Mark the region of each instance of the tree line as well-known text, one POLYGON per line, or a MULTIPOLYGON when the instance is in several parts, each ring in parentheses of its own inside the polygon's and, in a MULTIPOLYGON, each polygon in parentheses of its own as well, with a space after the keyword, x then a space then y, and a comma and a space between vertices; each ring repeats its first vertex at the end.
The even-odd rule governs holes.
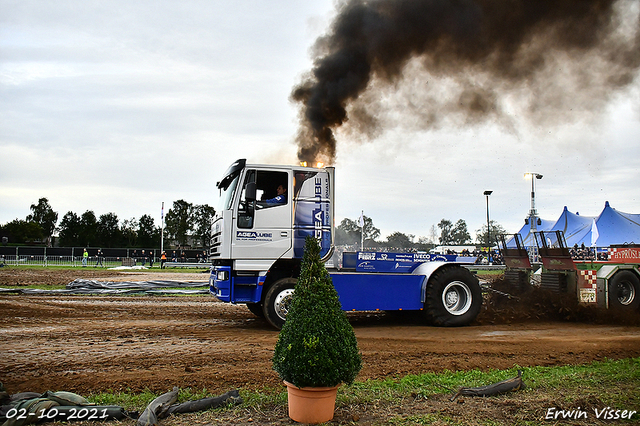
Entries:
MULTIPOLYGON (((50 245, 54 243, 53 239, 57 232, 55 245, 69 247, 143 248, 160 246, 161 228, 155 224, 154 218, 146 213, 138 219, 132 218, 120 221, 116 213, 111 212, 98 216, 90 209, 81 214, 69 210, 58 223, 59 214, 51 206, 48 199, 43 197, 30 206, 31 213, 24 219, 17 219, 0 226, 0 234, 3 244, 26 244, 41 243, 50 245)), ((211 237, 211 226, 216 209, 206 204, 200 205, 190 203, 184 200, 176 200, 167 212, 164 219, 164 237, 167 248, 200 247, 207 247, 211 237)))
POLYGON ((428 250, 438 245, 464 245, 473 244, 486 245, 488 241, 491 246, 495 245, 497 236, 506 233, 505 228, 491 219, 488 230, 486 224, 476 231, 476 240, 472 241, 466 222, 461 219, 454 223, 444 218, 436 225, 432 225, 428 236, 421 236, 416 239, 416 235, 397 232, 392 233, 383 240, 380 240, 380 230, 374 226, 372 218, 363 215, 361 228, 359 221, 346 218, 336 227, 335 241, 337 245, 359 245, 362 239, 366 248, 380 248, 428 250))
MULTIPOLYGON (((56 245, 66 247, 77 247, 86 246, 112 248, 138 248, 159 247, 161 230, 152 216, 145 214, 138 219, 132 218, 120 221, 117 215, 112 212, 96 216, 92 209, 80 214, 70 211, 65 214, 58 223, 58 213, 53 210, 47 198, 40 198, 37 203, 30 206, 31 213, 24 219, 17 219, 0 226, 0 233, 3 243, 20 244, 43 243, 52 246, 52 238, 57 231, 56 245)), ((436 225, 432 225, 428 235, 417 237, 413 234, 394 232, 382 240, 380 230, 375 227, 371 218, 363 215, 361 228, 359 219, 353 220, 345 217, 336 228, 335 241, 337 245, 359 245, 362 237, 367 248, 389 248, 427 250, 437 245, 462 245, 473 244, 466 222, 461 219, 454 223, 444 218, 436 225)), ((167 248, 201 247, 206 248, 211 238, 211 226, 215 212, 214 208, 206 204, 201 205, 193 204, 181 199, 173 202, 164 219, 165 224, 164 231, 165 244, 167 248)), ((494 246, 497 235, 505 233, 504 227, 494 221, 490 221, 489 236, 486 224, 476 231, 476 243, 485 246, 488 240, 494 246)))

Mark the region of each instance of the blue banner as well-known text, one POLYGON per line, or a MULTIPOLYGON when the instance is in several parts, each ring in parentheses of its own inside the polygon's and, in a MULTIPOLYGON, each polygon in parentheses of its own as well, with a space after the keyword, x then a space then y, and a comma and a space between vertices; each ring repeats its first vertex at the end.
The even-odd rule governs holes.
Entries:
POLYGON ((408 273, 412 272, 418 265, 424 262, 437 261, 467 263, 475 263, 477 257, 466 257, 455 255, 447 255, 423 253, 399 253, 377 252, 356 252, 356 271, 361 272, 385 272, 408 273))

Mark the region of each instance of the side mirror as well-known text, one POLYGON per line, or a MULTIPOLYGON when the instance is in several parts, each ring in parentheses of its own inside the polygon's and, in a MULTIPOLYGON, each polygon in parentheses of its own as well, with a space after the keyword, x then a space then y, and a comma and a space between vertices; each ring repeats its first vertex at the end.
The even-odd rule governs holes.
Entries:
POLYGON ((246 184, 245 193, 245 197, 246 201, 251 202, 256 201, 256 183, 254 182, 250 182, 246 184))

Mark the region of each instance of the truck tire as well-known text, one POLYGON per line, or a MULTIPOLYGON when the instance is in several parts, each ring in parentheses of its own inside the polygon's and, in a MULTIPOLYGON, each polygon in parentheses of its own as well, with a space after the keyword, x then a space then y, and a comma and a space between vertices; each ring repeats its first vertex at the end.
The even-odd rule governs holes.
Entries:
POLYGON ((264 318, 263 304, 259 303, 247 303, 246 305, 250 312, 257 316, 257 317, 264 318))
POLYGON ((428 284, 425 305, 425 310, 427 317, 434 325, 443 326, 462 326, 467 325, 475 319, 480 311, 482 303, 482 292, 477 279, 469 270, 463 267, 457 266, 455 267, 444 267, 436 270, 430 278, 428 284))
POLYGON ((263 305, 263 310, 264 316, 272 326, 279 330, 284 325, 285 319, 297 280, 294 278, 284 278, 275 282, 266 293, 263 305))
POLYGON ((620 310, 637 310, 640 305, 640 280, 636 274, 628 270, 623 270, 618 272, 617 272, 609 282, 609 304, 610 308, 620 310))

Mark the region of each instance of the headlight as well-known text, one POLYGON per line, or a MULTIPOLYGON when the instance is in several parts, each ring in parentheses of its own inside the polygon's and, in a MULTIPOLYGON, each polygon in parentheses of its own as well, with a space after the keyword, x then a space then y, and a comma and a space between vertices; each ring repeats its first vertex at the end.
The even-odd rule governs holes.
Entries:
POLYGON ((229 279, 229 272, 227 271, 218 271, 216 277, 217 277, 217 281, 225 281, 229 279))

